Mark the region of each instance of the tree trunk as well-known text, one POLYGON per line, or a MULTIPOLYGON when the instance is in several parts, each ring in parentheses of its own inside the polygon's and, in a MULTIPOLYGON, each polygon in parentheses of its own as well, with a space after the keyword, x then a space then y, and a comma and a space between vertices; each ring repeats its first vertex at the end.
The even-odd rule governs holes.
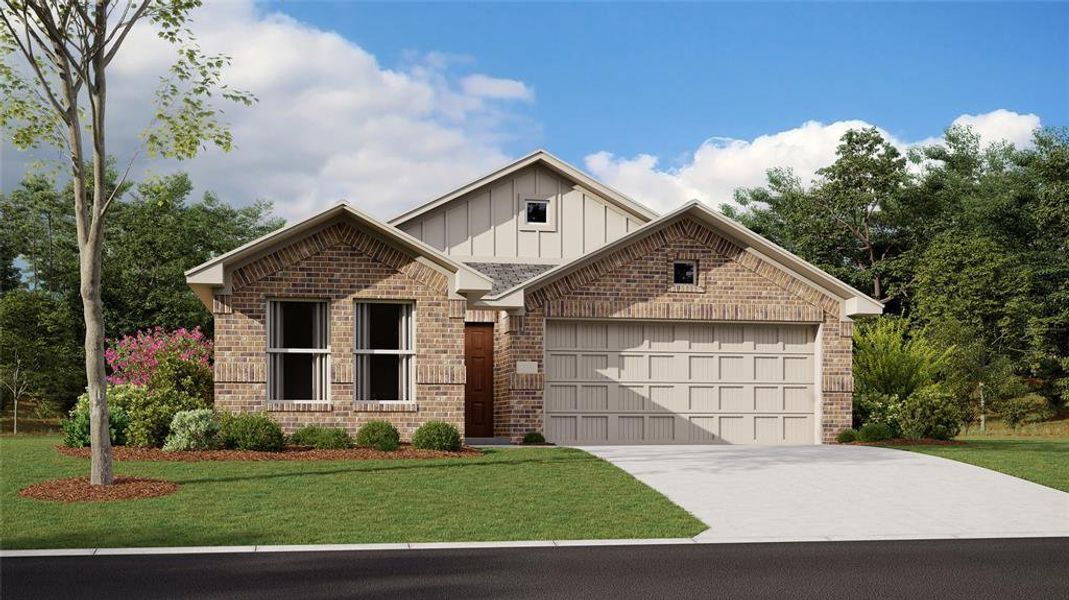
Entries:
POLYGON ((102 281, 102 251, 104 236, 104 220, 107 200, 105 130, 106 85, 103 44, 107 28, 107 3, 98 0, 95 8, 93 37, 94 43, 93 73, 95 80, 89 91, 90 106, 92 117, 93 165, 93 198, 90 225, 86 233, 86 243, 80 247, 81 291, 86 329, 85 343, 87 376, 91 403, 91 434, 92 448, 91 485, 108 485, 113 484, 112 458, 108 409, 106 398, 107 387, 104 352, 105 334, 101 291, 102 281))
POLYGON ((101 266, 101 240, 94 236, 80 250, 81 293, 86 331, 84 344, 90 406, 91 470, 90 482, 94 485, 109 485, 113 483, 113 476, 109 418, 106 397, 106 376, 104 354, 105 339, 102 303, 100 292, 101 266))

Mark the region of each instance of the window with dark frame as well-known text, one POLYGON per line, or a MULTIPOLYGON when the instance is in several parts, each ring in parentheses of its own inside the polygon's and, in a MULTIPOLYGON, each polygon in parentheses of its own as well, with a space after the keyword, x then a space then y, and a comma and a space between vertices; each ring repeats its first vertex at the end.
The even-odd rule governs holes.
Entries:
POLYGON ((673 283, 683 285, 696 285, 697 281, 697 265, 696 261, 675 261, 673 265, 673 283))
POLYGON ((407 303, 359 302, 355 306, 354 389, 356 401, 378 401, 383 402, 410 401, 413 395, 412 384, 414 379, 413 306, 407 303))
POLYGON ((328 341, 329 303, 325 301, 268 301, 267 327, 268 331, 268 399, 276 401, 303 402, 322 402, 328 400, 329 371, 329 359, 330 353, 328 341))
POLYGON ((548 224, 548 201, 538 200, 526 200, 526 224, 548 224))

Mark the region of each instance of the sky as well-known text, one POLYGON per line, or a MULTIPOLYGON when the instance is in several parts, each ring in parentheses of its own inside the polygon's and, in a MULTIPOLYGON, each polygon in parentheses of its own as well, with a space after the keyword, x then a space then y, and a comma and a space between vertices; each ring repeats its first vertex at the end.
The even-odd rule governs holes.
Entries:
MULTIPOLYGON (((838 139, 850 127, 877 126, 899 148, 936 141, 950 124, 972 125, 986 142, 1004 139, 1026 146, 1035 126, 1069 124, 1069 4, 969 3, 731 4, 727 3, 437 4, 212 0, 196 14, 193 28, 206 50, 226 52, 234 59, 226 80, 260 98, 253 108, 226 107, 237 145, 229 155, 213 150, 183 165, 140 158, 133 171, 138 178, 187 169, 200 190, 211 189, 236 206, 267 198, 286 219, 302 218, 343 198, 384 219, 397 215, 537 148, 544 148, 661 212, 695 197, 714 206, 730 201, 735 187, 761 185, 766 169, 788 165, 806 179, 832 160, 838 139)), ((151 111, 152 88, 174 54, 146 27, 131 37, 112 81, 111 146, 120 163, 131 154, 151 111)), ((1 187, 10 190, 33 157, 2 147, 1 187)))

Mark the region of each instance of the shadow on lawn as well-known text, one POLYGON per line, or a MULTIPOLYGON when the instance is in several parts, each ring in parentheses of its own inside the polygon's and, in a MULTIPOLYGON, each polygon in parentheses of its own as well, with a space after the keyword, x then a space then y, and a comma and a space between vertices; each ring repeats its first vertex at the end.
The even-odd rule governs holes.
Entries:
MULTIPOLYGON (((347 467, 266 473, 251 475, 211 477, 202 477, 189 479, 177 477, 166 478, 182 485, 209 484, 231 482, 265 480, 297 477, 335 475, 351 473, 384 473, 402 471, 414 472, 421 471, 432 473, 457 470, 496 469, 521 465, 548 464, 597 463, 601 460, 588 454, 556 457, 543 457, 501 461, 485 461, 441 462, 427 465, 424 461, 408 461, 370 467, 357 464, 347 467)), ((297 464, 315 464, 309 462, 297 464)))

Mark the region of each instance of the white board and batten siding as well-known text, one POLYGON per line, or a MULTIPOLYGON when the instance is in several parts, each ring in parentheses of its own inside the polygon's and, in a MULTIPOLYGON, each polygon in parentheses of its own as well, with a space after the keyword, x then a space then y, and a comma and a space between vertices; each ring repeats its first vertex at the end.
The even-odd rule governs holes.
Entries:
POLYGON ((399 225, 403 231, 452 257, 486 262, 505 261, 558 263, 581 256, 636 229, 645 223, 644 218, 626 211, 546 168, 531 166, 480 188, 399 225), (526 227, 524 220, 524 206, 527 199, 549 200, 550 227, 526 227))
POLYGON ((815 350, 816 325, 687 322, 551 320, 546 323, 545 427, 547 440, 563 444, 812 444, 816 438, 817 408, 815 350))

